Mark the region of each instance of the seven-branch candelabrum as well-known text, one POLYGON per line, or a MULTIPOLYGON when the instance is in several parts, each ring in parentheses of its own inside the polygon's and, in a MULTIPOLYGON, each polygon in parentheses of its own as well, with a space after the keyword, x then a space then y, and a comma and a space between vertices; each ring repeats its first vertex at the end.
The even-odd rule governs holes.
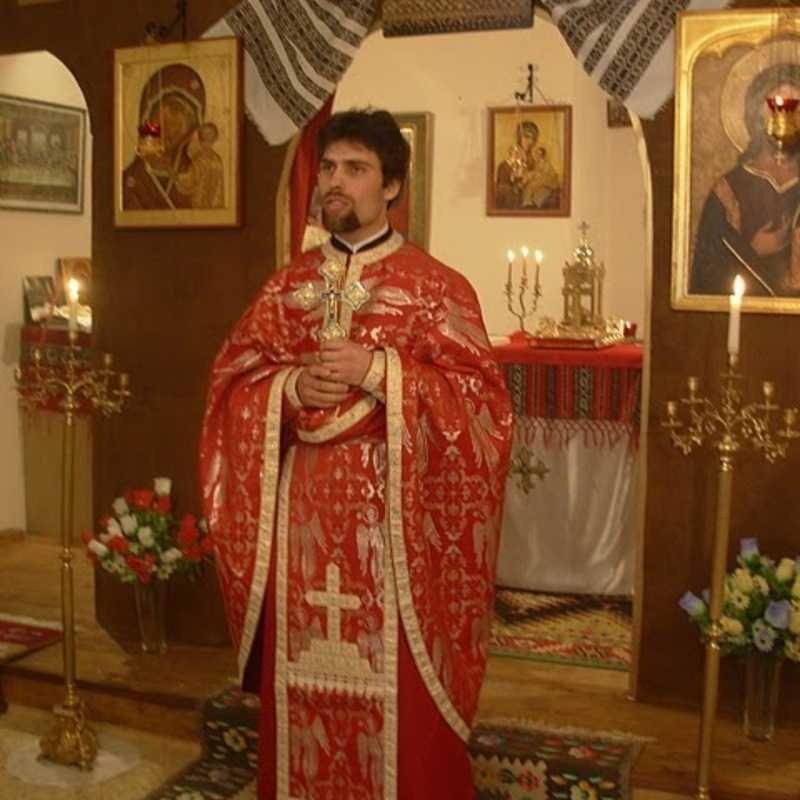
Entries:
POLYGON ((737 355, 729 354, 728 370, 721 375, 722 385, 721 398, 717 404, 699 393, 699 379, 693 376, 687 380, 688 395, 677 401, 666 401, 667 419, 661 423, 669 431, 672 443, 685 454, 709 441, 722 454, 732 455, 747 443, 771 463, 786 455, 789 441, 800 436, 800 432, 795 427, 799 410, 795 408, 780 409, 774 402, 774 383, 767 381, 762 382, 763 401, 744 404, 739 385, 743 376, 737 372, 738 360, 737 355), (689 420, 685 424, 679 417, 679 405, 685 408, 689 420))
POLYGON ((797 408, 780 409, 774 402, 774 383, 765 380, 762 385, 762 401, 744 404, 740 384, 742 377, 738 372, 738 317, 732 314, 733 322, 729 331, 728 367, 721 377, 721 396, 717 404, 699 394, 699 379, 693 376, 688 378, 688 395, 677 401, 671 400, 666 403, 667 417, 661 423, 669 432, 673 444, 685 454, 706 444, 717 451, 719 459, 716 518, 713 538, 709 606, 709 625, 705 648, 704 687, 698 753, 697 800, 710 800, 712 735, 718 700, 720 659, 723 630, 721 624, 730 523, 734 463, 736 452, 747 444, 771 463, 786 455, 789 442, 800 435, 796 428, 797 408), (685 408, 686 424, 679 417, 679 405, 685 408))
POLYGON ((540 280, 540 269, 543 258, 541 251, 537 250, 534 255, 535 264, 534 286, 529 290, 528 265, 529 250, 525 246, 521 250, 522 258, 522 268, 518 288, 515 289, 512 272, 512 268, 516 260, 515 252, 509 250, 507 254, 508 264, 507 280, 505 286, 505 292, 508 310, 519 320, 520 330, 526 333, 525 320, 537 311, 539 299, 542 295, 540 280))
POLYGON ((36 347, 32 354, 32 365, 16 366, 15 375, 18 392, 24 405, 32 409, 47 407, 49 400, 54 400, 70 419, 82 402, 88 404, 106 417, 120 412, 125 401, 130 395, 128 388, 128 374, 118 373, 112 369, 112 356, 108 353, 103 356, 103 365, 99 368, 92 368, 78 356, 77 333, 70 330, 68 350, 57 364, 51 366, 42 364, 42 351, 36 347))
POLYGON ((74 608, 74 587, 71 546, 74 532, 74 452, 75 412, 85 406, 106 416, 120 412, 129 395, 127 374, 112 371, 112 357, 104 354, 102 367, 93 368, 79 356, 76 331, 71 317, 68 349, 55 364, 43 365, 41 349, 33 349, 32 363, 15 369, 17 389, 24 406, 30 409, 46 408, 55 402, 64 414, 64 431, 62 456, 61 561, 61 591, 65 696, 64 702, 54 708, 55 722, 53 728, 40 739, 41 757, 59 764, 78 766, 83 769, 91 768, 97 755, 97 736, 85 716, 84 705, 77 692, 74 608))

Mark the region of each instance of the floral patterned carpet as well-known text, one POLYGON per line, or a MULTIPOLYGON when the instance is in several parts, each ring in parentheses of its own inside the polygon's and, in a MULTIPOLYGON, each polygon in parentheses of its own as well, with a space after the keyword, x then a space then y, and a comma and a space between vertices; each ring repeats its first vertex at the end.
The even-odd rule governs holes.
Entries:
POLYGON ((61 639, 60 624, 51 622, 4 614, 0 614, 0 663, 17 659, 33 651, 54 643, 61 639))
MULTIPOLYGON (((481 721, 474 729, 470 745, 477 800, 628 800, 630 793, 628 784, 631 768, 642 747, 643 739, 623 734, 541 726, 529 721, 497 718, 481 721)), ((166 785, 148 795, 146 800, 256 800, 255 781, 257 761, 258 698, 231 688, 207 701, 204 711, 205 748, 202 756, 166 785)))
POLYGON ((631 656, 632 603, 631 598, 601 595, 558 594, 510 589, 498 589, 495 601, 495 616, 491 634, 490 651, 497 655, 626 671, 630 668, 631 656))

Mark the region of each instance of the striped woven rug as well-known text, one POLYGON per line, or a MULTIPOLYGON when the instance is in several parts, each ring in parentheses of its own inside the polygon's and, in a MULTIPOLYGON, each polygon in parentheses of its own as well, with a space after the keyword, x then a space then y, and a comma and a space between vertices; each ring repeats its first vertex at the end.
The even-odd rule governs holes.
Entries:
POLYGON ((496 655, 625 671, 629 669, 631 660, 632 598, 602 595, 558 594, 507 589, 498 589, 495 602, 495 617, 491 633, 490 652, 496 655))

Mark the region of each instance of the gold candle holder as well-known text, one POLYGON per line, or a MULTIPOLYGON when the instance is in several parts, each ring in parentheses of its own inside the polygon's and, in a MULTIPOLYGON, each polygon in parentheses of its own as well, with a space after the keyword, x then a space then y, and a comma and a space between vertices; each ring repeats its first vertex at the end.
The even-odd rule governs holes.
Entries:
POLYGON ((526 336, 529 334, 525 326, 525 320, 536 312, 542 293, 540 281, 540 271, 542 260, 542 255, 540 251, 535 251, 535 269, 534 284, 529 293, 528 264, 528 250, 526 246, 521 249, 522 255, 522 268, 518 291, 514 285, 512 268, 516 260, 513 250, 508 252, 508 270, 504 293, 507 299, 507 308, 519 321, 519 333, 526 336))
POLYGON ((65 689, 65 701, 54 708, 55 722, 52 728, 40 741, 41 757, 59 764, 78 766, 82 769, 91 769, 97 753, 97 736, 85 717, 84 704, 77 694, 74 610, 74 588, 71 545, 74 533, 74 465, 75 415, 82 403, 106 416, 121 412, 124 402, 130 395, 127 375, 113 372, 111 355, 105 354, 102 368, 92 369, 78 357, 77 331, 69 330, 69 346, 57 366, 43 366, 41 352, 37 347, 33 353, 33 365, 15 368, 16 389, 24 408, 31 410, 44 407, 49 399, 56 400, 64 416, 62 459, 61 552, 61 605, 63 636, 63 662, 65 689))
POLYGON ((747 444, 771 463, 786 456, 789 441, 800 436, 800 431, 796 430, 797 408, 786 408, 782 415, 783 427, 778 427, 776 418, 779 407, 773 403, 774 385, 771 381, 762 383, 763 401, 744 405, 739 387, 742 375, 737 372, 738 355, 728 354, 728 369, 721 375, 721 398, 717 406, 699 393, 699 379, 693 376, 687 379, 688 396, 666 402, 666 419, 662 421, 662 427, 669 431, 672 443, 687 456, 695 447, 710 446, 718 452, 719 460, 717 505, 713 546, 709 612, 710 621, 705 654, 704 686, 698 757, 697 800, 709 800, 713 725, 717 713, 722 632, 720 621, 723 602, 729 534, 734 462, 736 453, 747 444), (679 406, 683 407, 688 417, 688 425, 680 419, 679 406))

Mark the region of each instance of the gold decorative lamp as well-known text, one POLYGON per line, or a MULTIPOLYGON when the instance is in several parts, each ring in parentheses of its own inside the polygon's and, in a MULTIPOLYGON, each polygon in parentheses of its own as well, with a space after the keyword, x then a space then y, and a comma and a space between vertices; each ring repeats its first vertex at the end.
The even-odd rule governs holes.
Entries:
POLYGON ((581 240, 574 252, 573 261, 567 261, 563 269, 564 282, 562 292, 564 299, 563 319, 559 323, 551 318, 542 319, 535 332, 536 346, 591 348, 607 346, 623 340, 622 327, 620 320, 605 319, 602 312, 603 302, 603 283, 605 276, 604 264, 595 260, 594 252, 587 239, 588 226, 584 221, 580 226, 581 240))
POLYGON ((762 401, 744 404, 740 386, 743 376, 738 372, 741 308, 744 283, 738 276, 731 299, 728 334, 728 367, 721 377, 721 397, 717 404, 700 394, 700 380, 694 375, 687 379, 687 395, 678 401, 666 401, 666 418, 661 425, 669 432, 672 443, 686 455, 696 448, 707 446, 715 450, 719 457, 717 504, 712 556, 712 573, 710 585, 709 631, 706 643, 703 699, 698 756, 697 800, 709 800, 713 725, 717 711, 722 632, 721 622, 729 536, 733 475, 736 454, 747 445, 770 463, 786 456, 789 442, 800 436, 796 426, 798 411, 794 408, 786 408, 781 412, 774 402, 774 383, 765 380, 762 385, 762 401), (686 423, 680 419, 680 409, 685 411, 686 423))
POLYGON ((65 701, 53 709, 56 719, 52 729, 40 741, 41 757, 56 763, 90 769, 97 755, 97 736, 85 718, 84 705, 77 693, 72 540, 74 535, 74 479, 75 415, 81 407, 109 416, 120 412, 129 395, 127 374, 113 372, 111 354, 105 354, 102 368, 91 368, 79 354, 76 318, 78 295, 77 286, 70 286, 69 299, 70 309, 67 351, 56 366, 43 366, 41 350, 33 350, 33 364, 18 365, 15 370, 16 387, 22 407, 32 410, 45 408, 49 401, 56 401, 64 416, 62 461, 61 554, 61 604, 63 635, 63 662, 65 689, 65 701))

